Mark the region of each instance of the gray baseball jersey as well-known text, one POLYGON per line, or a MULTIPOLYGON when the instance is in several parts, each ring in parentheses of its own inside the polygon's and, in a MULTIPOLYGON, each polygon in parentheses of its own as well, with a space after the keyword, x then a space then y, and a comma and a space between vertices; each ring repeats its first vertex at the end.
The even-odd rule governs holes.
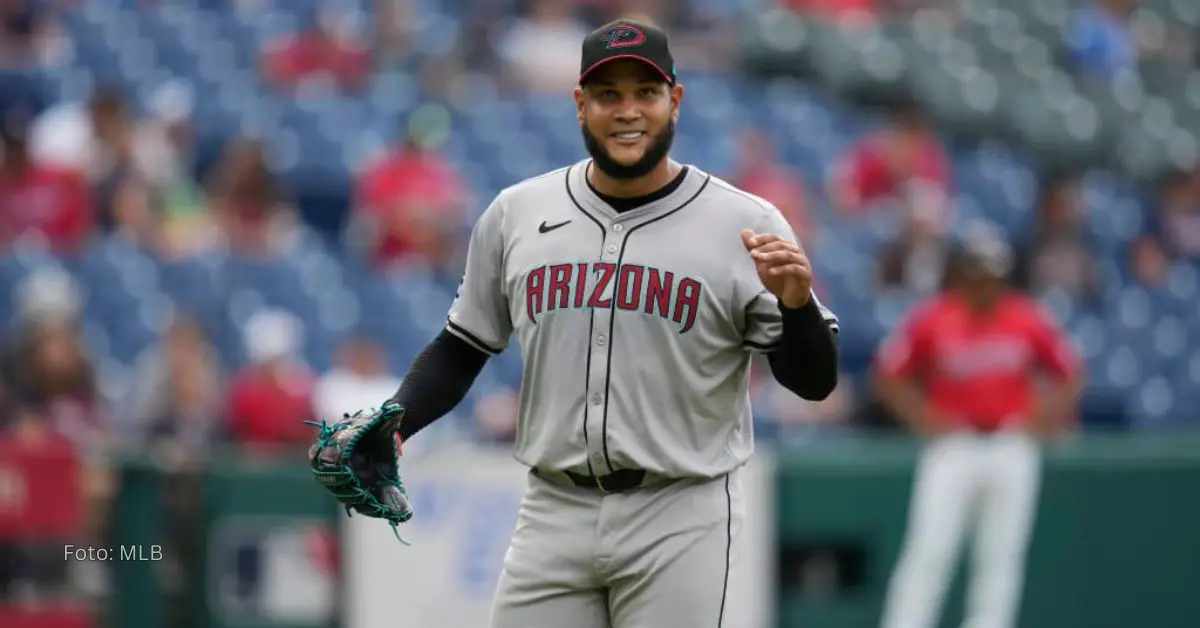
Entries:
MULTIPOLYGON (((619 214, 586 184, 587 160, 505 188, 482 214, 472 232, 462 284, 448 315, 448 329, 466 342, 494 355, 506 349, 514 332, 525 363, 514 456, 529 467, 597 475, 633 468, 673 477, 715 478, 738 468, 753 454, 753 432, 748 388, 751 353, 769 351, 781 335, 781 318, 775 297, 765 290, 739 235, 743 228, 796 240, 793 231, 776 207, 690 165, 683 183, 667 197, 619 214)), ((826 319, 836 327, 836 317, 822 306, 826 319)))

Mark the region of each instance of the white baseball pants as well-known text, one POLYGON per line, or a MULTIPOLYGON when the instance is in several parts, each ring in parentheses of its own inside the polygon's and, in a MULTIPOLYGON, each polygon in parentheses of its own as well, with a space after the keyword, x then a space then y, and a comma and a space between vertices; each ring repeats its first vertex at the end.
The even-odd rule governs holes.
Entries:
POLYGON ((955 569, 962 538, 973 528, 973 550, 963 628, 1015 628, 1025 570, 1025 556, 1032 529, 1040 484, 1041 458, 1039 445, 1033 437, 1019 432, 1001 432, 990 435, 958 433, 942 437, 927 444, 919 459, 903 548, 891 581, 883 613, 882 628, 932 628, 937 625, 947 588, 955 569))
POLYGON ((722 628, 735 602, 727 586, 736 575, 740 555, 738 540, 744 519, 744 495, 739 472, 714 480, 682 480, 660 487, 607 495, 591 489, 559 485, 531 474, 511 545, 504 560, 490 622, 492 628, 722 628))

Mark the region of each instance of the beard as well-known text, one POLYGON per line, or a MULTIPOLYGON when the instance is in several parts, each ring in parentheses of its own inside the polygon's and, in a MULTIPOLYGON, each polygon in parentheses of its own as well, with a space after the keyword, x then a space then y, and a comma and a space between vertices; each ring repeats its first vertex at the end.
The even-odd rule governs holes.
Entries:
POLYGON ((595 165, 600 171, 613 179, 622 181, 636 179, 647 175, 668 155, 673 143, 675 128, 674 121, 669 121, 662 131, 653 136, 642 157, 632 164, 622 164, 615 161, 602 144, 587 128, 586 121, 581 127, 585 146, 595 165))

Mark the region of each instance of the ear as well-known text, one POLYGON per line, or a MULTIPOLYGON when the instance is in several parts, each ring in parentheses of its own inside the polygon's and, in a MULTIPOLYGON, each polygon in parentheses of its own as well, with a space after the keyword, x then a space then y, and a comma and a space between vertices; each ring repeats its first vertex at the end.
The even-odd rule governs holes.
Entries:
POLYGON ((672 122, 677 122, 679 117, 680 107, 684 97, 684 88, 681 84, 677 83, 670 88, 670 95, 672 107, 672 122))
POLYGON ((582 125, 584 119, 585 95, 582 86, 576 86, 573 91, 573 93, 577 110, 577 121, 582 125))

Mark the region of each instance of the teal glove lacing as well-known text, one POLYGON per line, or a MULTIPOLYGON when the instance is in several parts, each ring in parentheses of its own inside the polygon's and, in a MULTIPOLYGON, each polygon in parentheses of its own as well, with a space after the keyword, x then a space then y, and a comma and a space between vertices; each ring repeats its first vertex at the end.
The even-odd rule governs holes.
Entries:
MULTIPOLYGON (((370 492, 362 488, 361 483, 350 467, 347 460, 352 453, 357 440, 345 443, 342 453, 342 460, 337 470, 318 469, 317 460, 313 462, 311 470, 319 483, 342 503, 348 517, 352 516, 354 508, 349 502, 365 505, 369 509, 377 513, 379 517, 386 520, 393 531, 395 538, 407 547, 411 545, 399 535, 398 528, 399 524, 410 520, 412 515, 411 510, 396 514, 395 509, 382 503, 370 492)), ((346 423, 339 423, 331 426, 323 422, 305 420, 306 424, 316 426, 319 430, 316 447, 319 452, 331 444, 335 435, 350 426, 346 423)), ((397 480, 397 485, 402 494, 408 497, 402 483, 397 480)), ((344 415, 348 420, 352 415, 344 415)))

